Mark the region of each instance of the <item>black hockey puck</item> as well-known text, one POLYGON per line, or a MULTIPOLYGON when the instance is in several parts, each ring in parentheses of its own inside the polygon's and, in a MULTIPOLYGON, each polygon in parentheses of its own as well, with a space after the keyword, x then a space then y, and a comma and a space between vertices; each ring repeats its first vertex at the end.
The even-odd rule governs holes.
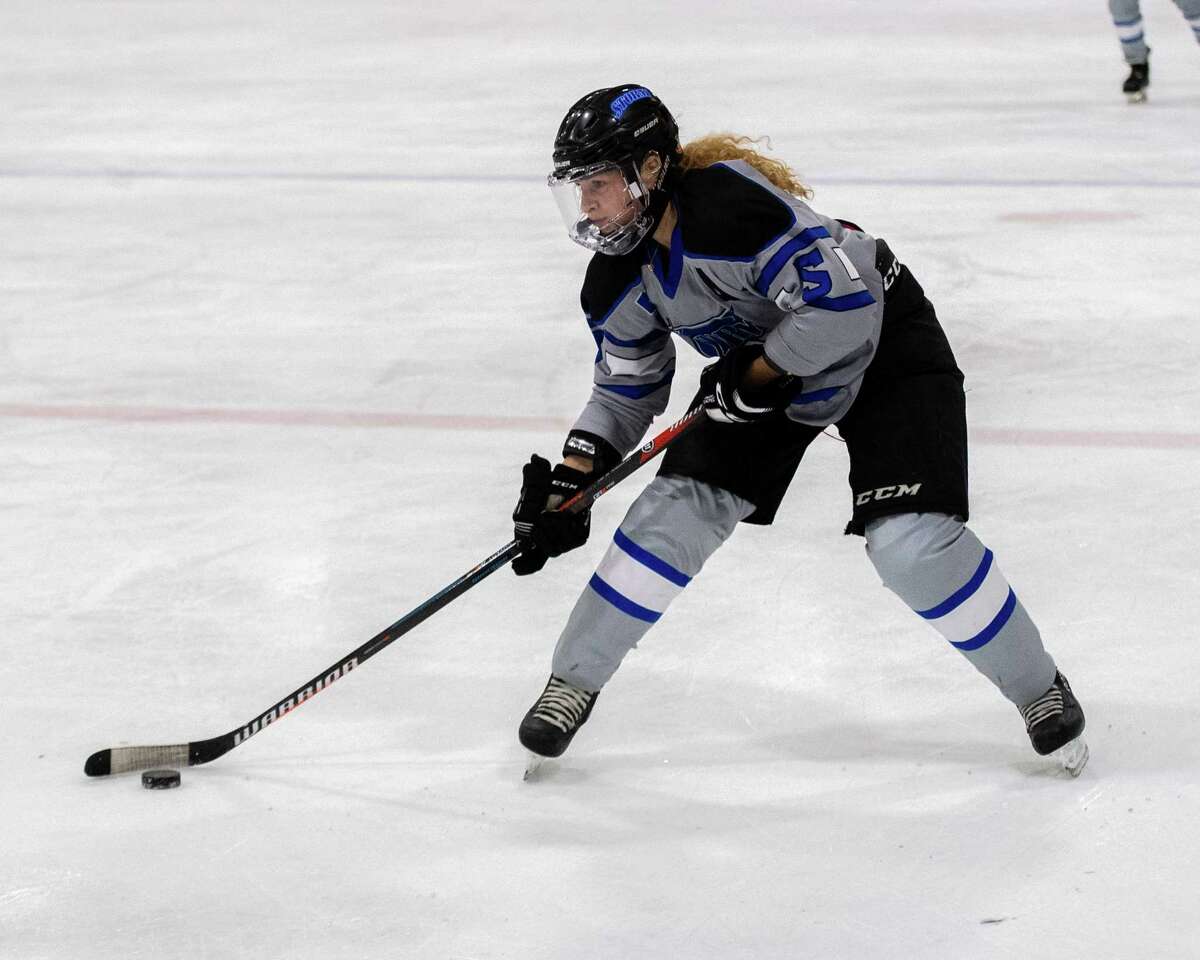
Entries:
POLYGON ((167 789, 181 786, 181 776, 179 770, 167 769, 146 770, 142 774, 142 786, 147 789, 167 789))

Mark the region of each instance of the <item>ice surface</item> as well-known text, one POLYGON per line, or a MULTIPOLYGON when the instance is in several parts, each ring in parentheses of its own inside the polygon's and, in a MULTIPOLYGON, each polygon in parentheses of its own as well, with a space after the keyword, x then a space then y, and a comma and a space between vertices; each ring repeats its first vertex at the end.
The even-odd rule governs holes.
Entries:
MULTIPOLYGON (((0 3, 0 704, 0 958, 522 958, 1178 958, 1195 956, 1200 785, 1198 231, 1200 209, 1200 52, 1171 3, 1145 5, 1156 71, 1147 105, 1126 105, 1118 45, 1103 3, 659 3, 129 2, 0 3), (685 138, 721 128, 762 135, 814 185, 817 207, 884 236, 930 292, 969 378, 974 529, 995 552, 1089 713, 1090 765, 1071 781, 1031 753, 1017 711, 878 583, 858 541, 840 536, 848 505, 844 448, 832 438, 815 444, 773 529, 740 530, 629 659, 567 755, 524 784, 516 724, 543 685, 556 633, 647 470, 600 501, 592 543, 530 579, 499 573, 280 723, 209 766, 184 769, 182 790, 146 792, 135 775, 88 781, 81 765, 99 747, 210 738, 247 721, 507 542, 520 465, 533 449, 552 455, 587 394, 592 346, 576 301, 586 254, 569 243, 543 186, 550 140, 566 105, 591 88, 631 80, 649 84, 676 110, 685 138)), ((693 380, 701 359, 681 357, 679 382, 693 380)))

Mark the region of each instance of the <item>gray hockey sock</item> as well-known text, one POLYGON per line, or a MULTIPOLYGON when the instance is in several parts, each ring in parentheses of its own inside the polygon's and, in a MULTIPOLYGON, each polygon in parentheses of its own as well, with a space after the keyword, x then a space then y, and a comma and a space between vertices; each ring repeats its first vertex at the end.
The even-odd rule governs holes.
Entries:
POLYGON ((1147 61, 1148 49, 1146 44, 1142 17, 1140 12, 1138 0, 1109 0, 1109 8, 1125 61, 1131 64, 1141 64, 1147 61))
POLYGON ((948 640, 1018 708, 1033 701, 1048 689, 1057 671, 1053 660, 1044 648, 1038 630, 1006 580, 992 554, 962 522, 943 514, 901 514, 871 522, 866 529, 867 551, 884 584, 948 640))
POLYGON ((753 505, 732 493, 682 477, 658 476, 634 502, 614 535, 614 540, 576 604, 559 639, 553 658, 552 673, 588 691, 598 691, 613 675, 623 659, 730 534, 738 522, 753 511, 753 505))
POLYGON ((1200 14, 1187 17, 1187 21, 1197 42, 1200 42, 1200 14))

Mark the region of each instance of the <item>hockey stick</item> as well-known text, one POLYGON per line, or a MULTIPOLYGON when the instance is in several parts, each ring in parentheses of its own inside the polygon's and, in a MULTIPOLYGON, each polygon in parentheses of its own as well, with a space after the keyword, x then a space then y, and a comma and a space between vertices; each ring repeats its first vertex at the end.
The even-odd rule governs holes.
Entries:
MULTIPOLYGON (((357 667, 520 554, 520 545, 513 540, 390 626, 247 723, 223 735, 204 740, 172 745, 115 747, 101 750, 88 757, 84 770, 89 777, 99 777, 166 765, 191 766, 207 763, 223 755, 284 716, 357 667)), ((664 451, 667 446, 697 424, 704 416, 702 408, 696 407, 558 508, 576 512, 588 508, 597 499, 644 464, 664 451)))

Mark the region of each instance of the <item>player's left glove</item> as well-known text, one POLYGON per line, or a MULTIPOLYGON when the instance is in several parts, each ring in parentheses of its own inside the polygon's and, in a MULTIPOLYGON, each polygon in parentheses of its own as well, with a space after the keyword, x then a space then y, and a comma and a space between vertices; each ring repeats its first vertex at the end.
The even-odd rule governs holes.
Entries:
POLYGON ((788 406, 791 397, 799 388, 799 378, 785 374, 764 386, 749 388, 744 383, 746 373, 757 358, 763 356, 762 343, 750 343, 736 347, 716 362, 705 368, 701 374, 702 404, 707 415, 715 421, 732 424, 744 424, 757 422, 774 415, 788 406))
POLYGON ((549 557, 554 557, 583 545, 590 532, 590 508, 574 513, 555 510, 559 505, 570 499, 586 486, 592 476, 560 462, 552 471, 548 460, 534 454, 523 468, 523 482, 518 503, 513 514, 515 538, 523 550, 512 562, 512 569, 519 577, 542 570, 549 557))

